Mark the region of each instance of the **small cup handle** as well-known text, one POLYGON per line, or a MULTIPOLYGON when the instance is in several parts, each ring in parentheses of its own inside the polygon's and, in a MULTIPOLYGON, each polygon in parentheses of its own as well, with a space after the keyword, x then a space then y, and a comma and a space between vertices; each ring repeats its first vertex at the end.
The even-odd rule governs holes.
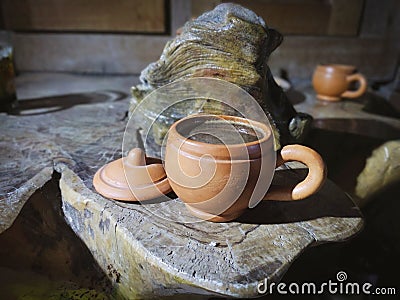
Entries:
POLYGON ((321 188, 325 181, 327 173, 324 161, 316 151, 310 148, 300 145, 288 145, 283 147, 278 155, 276 168, 286 162, 293 161, 298 161, 303 163, 308 167, 309 171, 305 179, 299 183, 295 187, 271 186, 267 193, 262 200, 274 200, 283 201, 304 199, 314 194, 321 188))
POLYGON ((367 81, 365 77, 360 73, 354 73, 356 74, 352 74, 346 77, 346 79, 349 83, 353 81, 358 81, 359 83, 359 87, 357 90, 353 91, 345 91, 341 96, 341 97, 350 98, 355 98, 359 97, 364 94, 367 88, 367 81))

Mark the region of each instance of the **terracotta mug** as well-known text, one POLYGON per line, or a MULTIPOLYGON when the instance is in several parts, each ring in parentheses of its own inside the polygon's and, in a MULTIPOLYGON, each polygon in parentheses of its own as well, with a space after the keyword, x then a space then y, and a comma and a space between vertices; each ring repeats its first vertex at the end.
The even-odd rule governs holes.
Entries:
POLYGON ((186 117, 178 121, 171 126, 168 133, 165 156, 165 170, 172 189, 183 202, 191 213, 200 218, 216 222, 224 222, 238 218, 250 205, 250 201, 255 204, 262 200, 298 200, 303 199, 317 192, 323 184, 326 177, 326 170, 324 162, 318 153, 307 147, 299 145, 287 145, 276 155, 274 148, 273 135, 269 126, 259 122, 232 116, 200 115, 186 117), (269 190, 275 168, 285 162, 294 160, 302 162, 309 168, 308 176, 294 187, 280 187, 269 190))
POLYGON ((365 77, 360 73, 355 73, 356 67, 351 65, 333 64, 328 64, 326 65, 322 64, 317 66, 313 74, 312 83, 314 89, 317 95, 317 99, 328 101, 338 101, 342 98, 356 98, 364 94, 367 88, 367 82, 365 77), (359 87, 355 90, 349 90, 352 82, 359 82, 359 87))

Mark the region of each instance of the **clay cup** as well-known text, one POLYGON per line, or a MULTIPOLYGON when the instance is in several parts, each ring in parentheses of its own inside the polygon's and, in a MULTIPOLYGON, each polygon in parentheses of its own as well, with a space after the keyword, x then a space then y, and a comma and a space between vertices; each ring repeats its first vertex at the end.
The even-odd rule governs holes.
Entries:
POLYGON ((318 191, 323 184, 326 177, 326 169, 323 161, 319 154, 310 148, 299 145, 288 145, 284 147, 277 153, 275 152, 273 135, 269 126, 259 122, 233 116, 221 116, 200 114, 186 117, 173 124, 168 133, 165 156, 165 170, 172 189, 185 204, 189 211, 194 215, 205 220, 217 222, 225 222, 238 218, 248 207, 252 207, 262 200, 298 200, 306 198, 318 191), (309 170, 307 177, 294 187, 286 187, 270 188, 275 168, 285 162, 294 160, 305 164, 309 170), (214 129, 215 135, 208 139, 205 133, 212 133, 214 129))
POLYGON ((351 65, 333 64, 321 64, 316 66, 312 79, 312 84, 319 100, 332 101, 338 101, 344 98, 357 98, 364 94, 367 88, 367 82, 365 77, 360 73, 355 73, 356 67, 351 65), (359 87, 355 90, 350 90, 351 84, 353 82, 358 82, 359 87))

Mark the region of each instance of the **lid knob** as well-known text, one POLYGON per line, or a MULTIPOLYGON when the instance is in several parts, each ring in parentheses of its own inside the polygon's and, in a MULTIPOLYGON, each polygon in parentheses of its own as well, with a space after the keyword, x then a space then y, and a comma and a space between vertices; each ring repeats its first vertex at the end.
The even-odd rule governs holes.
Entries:
POLYGON ((146 159, 144 151, 139 148, 133 148, 126 157, 113 161, 100 168, 96 173, 93 179, 93 184, 97 192, 106 197, 117 200, 130 201, 142 201, 156 198, 161 196, 170 192, 171 189, 164 169, 160 159, 150 158, 146 159))

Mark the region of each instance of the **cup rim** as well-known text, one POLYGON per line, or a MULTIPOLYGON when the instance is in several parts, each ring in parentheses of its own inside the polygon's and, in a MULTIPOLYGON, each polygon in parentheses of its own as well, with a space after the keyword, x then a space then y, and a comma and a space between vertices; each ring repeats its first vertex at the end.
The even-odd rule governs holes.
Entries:
POLYGON ((357 69, 355 65, 347 64, 328 63, 327 63, 321 63, 317 65, 317 68, 322 68, 330 70, 338 70, 336 69, 347 71, 353 71, 357 69))
POLYGON ((244 147, 242 146, 249 147, 258 145, 270 139, 272 135, 272 131, 266 124, 253 120, 236 116, 225 115, 205 114, 193 114, 179 120, 172 125, 170 129, 174 131, 174 132, 180 139, 184 139, 186 143, 194 146, 197 145, 204 147, 208 147, 211 146, 215 149, 224 149, 229 148, 231 149, 244 147), (183 123, 196 118, 218 118, 223 119, 229 121, 234 121, 234 122, 253 127, 257 130, 258 129, 263 136, 259 139, 257 135, 257 140, 249 142, 232 144, 215 144, 194 140, 184 136, 179 131, 177 127, 183 123))

